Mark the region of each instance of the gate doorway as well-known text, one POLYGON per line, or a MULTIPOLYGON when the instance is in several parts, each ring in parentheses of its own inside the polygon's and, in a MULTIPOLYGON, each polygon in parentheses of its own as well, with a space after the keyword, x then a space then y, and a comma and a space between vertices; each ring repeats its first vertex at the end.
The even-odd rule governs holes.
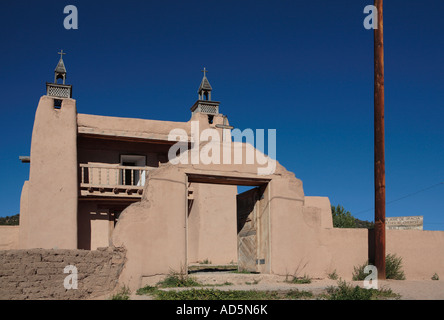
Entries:
MULTIPOLYGON (((233 212, 233 222, 236 228, 237 254, 237 268, 239 272, 266 273, 271 273, 270 234, 270 189, 269 180, 253 178, 241 178, 198 175, 190 175, 188 177, 188 187, 187 194, 192 190, 195 183, 254 187, 249 190, 236 195, 236 212, 233 212)), ((193 200, 188 197, 187 216, 187 253, 188 249, 189 227, 188 223, 193 200)), ((218 251, 218 243, 213 243, 213 249, 218 251)), ((187 255, 187 267, 188 265, 188 253, 187 255)), ((228 202, 234 199, 227 199, 228 202)))

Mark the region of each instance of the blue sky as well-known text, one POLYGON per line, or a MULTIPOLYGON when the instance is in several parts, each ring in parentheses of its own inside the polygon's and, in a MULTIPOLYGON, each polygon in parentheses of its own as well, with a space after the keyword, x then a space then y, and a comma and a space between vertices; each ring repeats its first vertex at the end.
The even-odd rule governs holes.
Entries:
MULTIPOLYGON (((208 77, 213 87, 213 100, 221 101, 220 111, 229 116, 230 124, 240 129, 277 129, 277 160, 303 181, 305 195, 328 196, 333 205, 340 204, 360 219, 372 220, 374 215, 373 152, 373 33, 363 27, 363 8, 373 0, 253 1, 156 1, 138 0, 116 1, 48 1, 1 1, 0 20, 0 81, 1 105, 0 132, 2 180, 0 190, 1 204, 0 217, 18 213, 22 185, 29 175, 29 165, 19 162, 19 155, 29 155, 32 129, 36 107, 40 97, 45 94, 45 81, 52 81, 60 49, 68 53, 64 58, 79 113, 178 121, 189 121, 190 108, 195 101, 204 66, 209 70, 208 77), (79 30, 65 30, 63 8, 69 4, 78 6, 79 30)), ((428 0, 421 2, 391 0, 384 3, 385 63, 386 163, 387 217, 423 215, 425 230, 444 230, 444 185, 438 183, 444 182, 444 73, 443 0, 428 0), (414 195, 390 203, 409 194, 414 195)))

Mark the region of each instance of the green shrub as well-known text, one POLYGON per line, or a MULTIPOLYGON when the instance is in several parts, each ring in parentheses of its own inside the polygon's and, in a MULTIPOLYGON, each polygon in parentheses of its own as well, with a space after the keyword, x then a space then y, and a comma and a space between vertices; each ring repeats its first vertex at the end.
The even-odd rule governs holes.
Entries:
POLYGON ((111 297, 111 300, 129 300, 130 291, 128 287, 124 286, 120 289, 120 291, 116 293, 116 294, 111 297))
POLYGON ((136 294, 139 295, 155 295, 157 293, 158 289, 157 287, 147 286, 146 287, 140 288, 136 291, 136 294))
POLYGON ((402 258, 398 257, 394 254, 388 254, 386 257, 386 279, 401 280, 405 280, 405 275, 402 269, 402 258))
POLYGON ((288 280, 288 275, 287 277, 286 282, 296 284, 307 284, 311 283, 311 278, 305 274, 304 275, 303 277, 298 277, 294 276, 293 275, 292 280, 288 280))
POLYGON ((348 284, 344 281, 338 281, 338 287, 331 287, 327 288, 328 298, 330 300, 371 300, 388 299, 399 298, 400 296, 394 293, 389 289, 378 289, 380 290, 372 289, 368 289, 362 288, 358 286, 353 287, 353 286, 348 284))
POLYGON ((337 280, 338 278, 338 276, 335 269, 332 273, 328 274, 328 278, 333 280, 337 280))
POLYGON ((159 288, 160 287, 166 288, 177 287, 189 287, 200 286, 201 284, 194 279, 195 278, 190 277, 186 274, 182 273, 177 273, 173 272, 163 280, 158 283, 159 288))
POLYGON ((354 270, 352 278, 353 281, 363 281, 369 275, 363 271, 368 264, 368 261, 361 265, 356 267, 355 265, 354 270))
POLYGON ((205 264, 203 265, 212 264, 210 263, 212 262, 207 259, 204 260, 198 263, 201 264, 205 264))
MULTIPOLYGON (((386 279, 401 280, 405 280, 405 275, 402 269, 402 258, 395 255, 397 254, 388 254, 386 257, 386 269, 385 267, 386 275, 386 279)), ((364 280, 369 274, 364 272, 365 267, 368 265, 368 261, 360 266, 354 267, 354 270, 352 279, 355 281, 360 281, 364 280)))
POLYGON ((437 273, 436 273, 430 278, 433 280, 439 280, 439 277, 437 273))
POLYGON ((333 225, 334 228, 356 228, 356 223, 355 219, 351 214, 350 212, 345 210, 342 206, 338 205, 337 207, 333 206, 331 206, 333 225))

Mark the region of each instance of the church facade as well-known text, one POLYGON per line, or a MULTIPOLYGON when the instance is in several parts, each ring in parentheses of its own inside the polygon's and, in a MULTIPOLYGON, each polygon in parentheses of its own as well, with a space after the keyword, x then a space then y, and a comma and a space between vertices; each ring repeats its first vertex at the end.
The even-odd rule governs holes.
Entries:
MULTIPOLYGON (((261 273, 298 276, 306 274, 315 278, 324 278, 334 271, 344 279, 349 279, 355 267, 372 258, 372 231, 365 229, 333 229, 330 200, 326 197, 313 197, 305 195, 301 180, 277 162, 262 154, 262 158, 274 163, 275 170, 259 174, 264 163, 245 161, 249 150, 261 153, 248 143, 232 142, 228 118, 219 112, 220 102, 212 100, 212 89, 205 72, 198 90, 198 98, 191 108, 191 118, 185 122, 177 122, 113 117, 78 113, 71 85, 66 84, 66 70, 62 53, 56 69, 54 83, 46 83, 47 93, 41 97, 36 112, 31 144, 29 180, 24 183, 22 190, 17 244, 11 247, 15 249, 45 248, 93 250, 104 247, 125 248, 127 261, 120 277, 121 283, 137 289, 157 275, 166 275, 172 270, 181 271, 193 264, 205 262, 220 265, 236 264, 240 270, 261 273), (196 126, 200 133, 206 130, 223 139, 212 143, 224 151, 219 161, 208 163, 193 162, 193 146, 207 148, 209 141, 197 142, 191 137, 196 126), (172 147, 177 145, 177 141, 171 138, 171 132, 182 132, 181 148, 171 156, 172 147), (240 161, 223 162, 225 154, 242 156, 240 161), (248 186, 249 190, 239 194, 237 186, 248 186)), ((387 230, 387 253, 395 253, 403 258, 406 277, 410 279, 427 279, 436 272, 444 272, 444 255, 439 255, 444 245, 444 232, 413 230, 387 230)))
MULTIPOLYGON (((72 86, 66 83, 67 73, 62 53, 56 68, 54 82, 46 84, 47 94, 41 98, 37 108, 32 136, 29 180, 24 183, 21 200, 21 222, 19 236, 19 248, 49 248, 93 250, 109 246, 112 233, 122 211, 130 205, 141 201, 149 173, 168 161, 168 151, 176 141, 169 141, 170 130, 181 129, 190 135, 191 121, 198 122, 200 130, 211 128, 220 132, 228 120, 225 116, 219 113, 219 102, 210 100, 212 88, 205 73, 198 91, 199 98, 191 108, 192 116, 188 122, 174 122, 101 116, 77 113, 76 102, 72 97, 72 86)), ((215 263, 226 263, 237 261, 236 226, 235 216, 237 187, 227 186, 202 186, 194 183, 194 187, 193 202, 190 211, 193 232, 190 236, 196 244, 189 250, 194 256, 193 261, 209 260, 215 263), (215 252, 205 245, 227 235, 231 235, 220 244, 220 250, 215 252), (205 227, 205 234, 199 231, 205 227)))

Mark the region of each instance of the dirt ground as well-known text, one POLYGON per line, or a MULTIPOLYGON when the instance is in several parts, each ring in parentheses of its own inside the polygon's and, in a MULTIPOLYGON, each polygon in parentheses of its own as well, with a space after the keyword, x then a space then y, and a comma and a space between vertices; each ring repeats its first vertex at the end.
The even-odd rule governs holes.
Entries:
MULTIPOLYGON (((190 275, 200 283, 207 285, 215 285, 219 284, 230 283, 230 285, 215 286, 214 289, 221 290, 244 290, 285 291, 295 289, 309 291, 315 295, 325 292, 326 288, 330 286, 336 286, 339 281, 328 279, 311 279, 311 283, 305 284, 293 284, 286 282, 286 276, 258 274, 247 274, 224 272, 201 272, 190 275)), ((444 300, 444 281, 424 280, 385 280, 378 283, 378 288, 390 288, 393 292, 401 295, 401 300, 444 300)), ((149 299, 149 297, 143 296, 139 296, 134 294, 130 296, 132 300, 140 300, 149 299)), ((346 282, 355 285, 363 286, 363 281, 348 281, 346 282)), ((186 290, 191 288, 175 288, 170 290, 186 290)))

